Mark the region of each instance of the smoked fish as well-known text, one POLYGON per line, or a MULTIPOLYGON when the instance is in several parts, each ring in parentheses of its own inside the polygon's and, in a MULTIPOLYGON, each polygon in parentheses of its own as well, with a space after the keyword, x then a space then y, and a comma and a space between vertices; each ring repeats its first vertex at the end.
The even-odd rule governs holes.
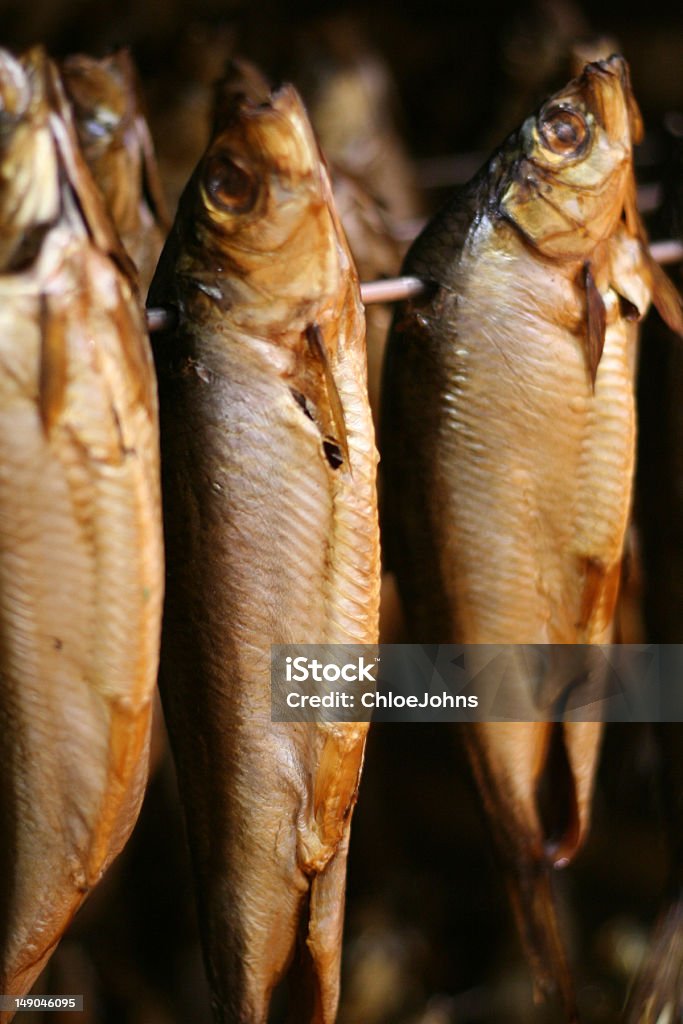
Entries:
MULTIPOLYGON (((388 569, 395 571, 412 639, 419 642, 592 644, 609 641, 631 502, 635 431, 633 385, 637 324, 653 299, 661 313, 680 333, 683 320, 679 296, 651 258, 636 206, 632 150, 642 131, 625 61, 617 56, 590 65, 511 135, 476 177, 427 226, 410 250, 402 271, 425 279, 429 293, 398 308, 388 346, 382 394, 383 535, 388 569)), ((601 729, 598 723, 480 723, 463 728, 464 740, 505 869, 516 917, 539 994, 557 992, 568 1019, 575 1019, 574 998, 550 889, 550 867, 566 865, 586 835, 601 729)), ((527 692, 522 672, 518 693, 527 692)))
POLYGON ((176 308, 177 327, 154 338, 159 383, 167 574, 160 685, 181 788, 196 881, 200 925, 217 1022, 247 1024, 265 1023, 272 990, 293 962, 292 1020, 329 1023, 336 1017, 346 861, 351 813, 356 800, 367 728, 365 724, 272 723, 270 701, 270 645, 281 643, 376 643, 378 626, 379 554, 375 480, 377 456, 367 395, 363 316, 356 273, 333 205, 329 180, 301 100, 290 85, 259 101, 225 90, 217 109, 213 137, 183 195, 150 292, 149 304, 176 308))
POLYGON ((130 53, 123 49, 101 60, 84 55, 69 55, 61 64, 62 79, 72 108, 81 148, 123 244, 138 271, 143 295, 148 290, 169 226, 169 220, 152 140, 142 106, 141 89, 130 53))
MULTIPOLYGON (((82 159, 58 74, 42 49, 36 48, 20 59, 0 50, 0 365, 0 764, 0 992, 18 995, 27 993, 83 900, 124 845, 136 821, 146 782, 151 708, 158 665, 163 579, 157 408, 152 359, 131 266, 104 211, 98 192, 82 159)), ((0 1022, 13 1016, 0 1011, 0 1022)))

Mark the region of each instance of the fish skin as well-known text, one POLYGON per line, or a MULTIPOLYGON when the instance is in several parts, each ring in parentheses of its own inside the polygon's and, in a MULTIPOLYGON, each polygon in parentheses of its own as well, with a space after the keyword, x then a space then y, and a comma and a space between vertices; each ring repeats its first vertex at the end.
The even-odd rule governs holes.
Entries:
POLYGON ((61 62, 61 73, 65 89, 73 110, 75 124, 83 153, 126 251, 137 268, 142 292, 147 293, 170 223, 151 136, 144 113, 141 87, 129 50, 122 49, 100 60, 81 54, 68 56, 61 62))
MULTIPOLYGON (((79 151, 56 69, 38 47, 19 60, 0 50, 0 84, 8 68, 24 85, 30 102, 4 137, 2 155, 23 169, 16 186, 57 195, 50 222, 40 213, 38 225, 27 215, 13 222, 13 234, 25 246, 37 230, 39 243, 33 261, 18 268, 5 264, 0 277, 0 643, 3 684, 0 694, 0 756, 3 766, 0 806, 3 835, 0 872, 0 992, 19 995, 29 990, 83 900, 124 845, 137 817, 146 781, 150 718, 158 662, 163 576, 157 409, 151 355, 135 286, 121 268, 127 264, 79 151)), ((0 196, 0 211, 14 210, 11 179, 5 179, 0 196)), ((1 1012, 3 1024, 14 1014, 1 1012)))
MULTIPOLYGON (((403 304, 396 314, 385 365, 381 445, 385 499, 382 523, 388 569, 395 570, 413 639, 423 643, 599 643, 609 641, 631 499, 635 430, 633 382, 637 326, 632 315, 644 316, 656 286, 635 207, 631 147, 641 129, 623 58, 592 64, 515 133, 474 180, 427 227, 407 256, 403 272, 420 276, 431 285, 427 297, 403 304)), ((601 728, 594 722, 554 725, 532 722, 472 724, 462 732, 502 861, 538 994, 557 992, 568 1020, 576 1019, 575 1000, 551 895, 550 865, 567 863, 586 834, 601 728), (549 780, 568 802, 560 835, 545 834, 536 792, 558 741, 564 749, 561 778, 549 780)), ((520 671, 520 693, 527 683, 520 671)))
POLYGON ((214 137, 186 190, 150 292, 150 304, 173 305, 178 311, 178 329, 154 339, 162 426, 162 465, 168 574, 160 680, 191 845, 204 950, 217 1022, 264 1023, 272 991, 295 955, 293 1019, 328 1024, 336 1015, 346 859, 351 815, 359 783, 367 724, 272 723, 270 719, 270 644, 275 643, 375 643, 378 635, 379 554, 375 483, 377 458, 365 381, 364 327, 356 274, 333 207, 329 182, 301 101, 289 85, 261 104, 238 96, 220 110, 214 137))

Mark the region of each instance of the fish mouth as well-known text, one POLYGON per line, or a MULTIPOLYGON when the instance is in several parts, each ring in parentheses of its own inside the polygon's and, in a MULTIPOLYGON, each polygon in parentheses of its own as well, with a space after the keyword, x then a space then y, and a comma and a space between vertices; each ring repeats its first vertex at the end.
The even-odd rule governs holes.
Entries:
POLYGON ((262 169, 275 171, 283 181, 290 177, 293 181, 312 176, 319 156, 318 146, 310 127, 303 103, 296 90, 291 84, 286 83, 270 90, 267 95, 258 89, 237 93, 218 106, 215 127, 216 133, 243 153, 246 158, 265 165, 262 169))
POLYGON ((304 220, 324 206, 328 197, 329 186, 321 167, 320 151, 302 101, 294 87, 288 84, 269 91, 265 99, 261 88, 242 90, 239 84, 230 83, 218 94, 213 138, 197 170, 200 187, 200 216, 208 228, 207 242, 220 249, 234 249, 253 254, 279 251, 286 240, 302 227, 304 220))
POLYGON ((85 134, 85 141, 90 146, 106 144, 117 133, 123 131, 130 120, 129 99, 130 83, 125 80, 124 69, 119 67, 115 57, 99 61, 82 55, 76 55, 67 58, 60 66, 63 82, 73 108, 77 125, 85 134))
POLYGON ((643 139, 643 121, 632 91, 629 68, 624 58, 619 54, 614 54, 605 60, 593 62, 586 65, 579 81, 587 92, 595 117, 614 142, 623 139, 627 131, 632 143, 638 145, 643 139))

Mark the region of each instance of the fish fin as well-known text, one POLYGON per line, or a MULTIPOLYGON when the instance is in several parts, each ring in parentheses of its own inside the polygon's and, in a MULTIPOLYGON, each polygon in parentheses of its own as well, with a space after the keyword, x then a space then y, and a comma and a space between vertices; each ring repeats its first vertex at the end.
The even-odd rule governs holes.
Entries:
POLYGON ((350 468, 348 441, 343 407, 334 378, 322 330, 316 322, 308 325, 305 332, 308 354, 312 359, 313 373, 304 373, 302 392, 305 398, 311 401, 307 407, 302 406, 315 421, 323 437, 323 448, 326 458, 334 470, 344 464, 350 468))
POLYGON ((320 754, 313 789, 313 805, 315 844, 304 855, 303 871, 311 877, 307 908, 302 916, 297 947, 296 968, 291 974, 293 996, 289 1020, 293 1024, 305 1020, 317 1024, 335 1024, 338 1003, 346 870, 352 813, 356 802, 362 766, 367 727, 349 724, 330 727, 320 754))
POLYGON ((537 794, 547 763, 554 727, 551 722, 517 723, 480 723, 462 728, 467 751, 483 802, 504 875, 520 937, 530 965, 537 999, 547 999, 562 1006, 562 1019, 573 1022, 576 1018, 575 994, 559 924, 552 887, 551 864, 545 848, 546 839, 537 806, 537 794))
POLYGON ((336 849, 356 802, 362 767, 367 727, 363 725, 355 726, 348 722, 328 735, 323 747, 316 772, 313 796, 313 811, 316 831, 322 843, 328 850, 336 849))
POLYGON ((287 1024, 299 1024, 304 1020, 317 1024, 335 1024, 339 996, 346 874, 350 827, 347 823, 343 840, 323 870, 313 878, 309 892, 307 912, 303 918, 294 967, 290 973, 292 996, 287 1024))
POLYGON ((683 298, 674 284, 667 274, 654 259, 650 256, 650 266, 653 282, 653 302, 660 316, 673 332, 683 337, 683 298))
POLYGON ((169 232, 171 224, 152 139, 147 122, 144 116, 136 115, 134 124, 136 134, 142 155, 143 193, 155 220, 165 235, 169 232))
POLYGON ((591 266, 589 262, 585 262, 583 268, 583 278, 586 296, 586 352, 593 391, 595 390, 596 377, 598 368, 604 348, 606 325, 606 311, 603 299, 593 277, 591 266))
POLYGON ((582 559, 584 580, 579 617, 576 625, 579 630, 584 631, 590 627, 590 634, 601 633, 612 621, 619 590, 622 563, 620 559, 609 569, 598 559, 587 557, 582 559))
POLYGON ((683 337, 683 298, 678 290, 667 274, 651 255, 646 229, 637 207, 635 180, 632 175, 632 181, 627 191, 624 207, 624 215, 628 232, 639 239, 652 279, 652 301, 662 319, 673 332, 683 337))
POLYGON ((629 127, 632 145, 637 146, 643 141, 644 135, 644 122, 640 109, 633 93, 630 75, 630 71, 627 64, 623 61, 622 66, 621 75, 624 95, 626 99, 629 121, 629 127))
POLYGON ((39 374, 39 390, 38 394, 40 415, 45 435, 49 436, 64 407, 67 383, 67 353, 66 320, 54 310, 50 310, 47 295, 41 295, 40 306, 41 348, 39 374))

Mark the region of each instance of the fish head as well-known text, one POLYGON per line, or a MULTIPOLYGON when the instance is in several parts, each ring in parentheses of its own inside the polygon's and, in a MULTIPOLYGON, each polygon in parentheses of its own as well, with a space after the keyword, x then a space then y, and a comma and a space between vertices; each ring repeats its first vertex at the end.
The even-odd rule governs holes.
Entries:
MULTIPOLYGON (((183 257, 180 273, 206 283, 206 289, 235 309, 244 290, 260 295, 263 312, 277 304, 283 315, 292 317, 294 306, 304 308, 309 300, 337 291, 341 266, 348 267, 348 255, 342 243, 332 207, 331 188, 319 147, 299 95, 291 85, 284 85, 260 102, 238 91, 232 98, 221 102, 212 139, 182 198, 176 225, 184 236, 183 257)), ((254 311, 255 302, 243 303, 254 311)))
POLYGON ((235 57, 226 62, 221 78, 214 85, 213 123, 218 132, 233 115, 235 105, 246 99, 255 105, 269 102, 272 90, 270 82, 257 65, 243 58, 235 57))
POLYGON ((614 55, 608 59, 587 64, 581 75, 547 101, 535 115, 526 120, 509 144, 514 154, 509 171, 503 178, 499 204, 502 215, 514 224, 527 240, 545 256, 560 259, 588 258, 594 247, 611 235, 625 208, 635 194, 631 146, 642 138, 642 121, 631 90, 628 67, 622 56, 614 55))
POLYGON ((22 272, 33 264, 42 248, 43 239, 52 228, 68 223, 73 232, 87 235, 99 249, 112 256, 132 279, 133 271, 122 249, 79 148, 69 107, 58 71, 42 47, 37 46, 18 58, 0 49, 0 221, 3 227, 0 237, 0 272, 22 272))
POLYGON ((62 80, 73 111, 75 124, 82 149, 88 161, 102 155, 114 145, 123 145, 124 134, 131 121, 134 108, 134 89, 125 52, 121 52, 100 60, 84 55, 72 55, 63 61, 61 67, 62 80))
POLYGON ((49 124, 50 107, 47 56, 42 48, 36 47, 19 60, 6 50, 0 50, 0 218, 3 228, 0 244, 0 270, 7 272, 19 269, 32 260, 43 233, 58 217, 60 206, 57 158, 49 124))
POLYGON ((161 194, 151 140, 141 112, 141 97, 136 73, 129 51, 122 49, 101 60, 84 55, 73 55, 65 59, 61 66, 62 81, 70 104, 81 150, 105 201, 106 207, 122 239, 132 247, 131 254, 135 260, 139 246, 134 245, 141 234, 146 235, 150 228, 150 217, 143 214, 143 206, 148 205, 154 219, 165 221, 165 203, 161 194))

